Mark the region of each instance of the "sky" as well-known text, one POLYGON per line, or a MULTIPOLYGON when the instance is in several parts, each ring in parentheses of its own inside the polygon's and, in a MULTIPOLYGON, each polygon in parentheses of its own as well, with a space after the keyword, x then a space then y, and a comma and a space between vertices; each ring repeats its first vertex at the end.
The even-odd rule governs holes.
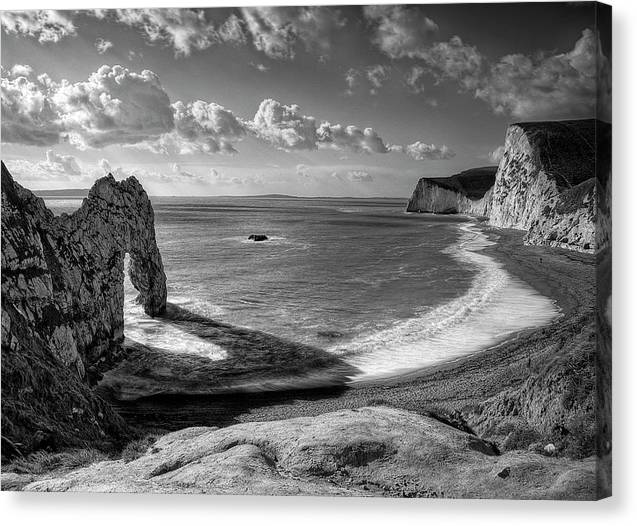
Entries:
POLYGON ((3 159, 18 182, 32 189, 86 188, 107 172, 119 179, 134 175, 152 195, 248 195, 278 193, 307 196, 408 197, 419 177, 446 176, 473 167, 498 164, 506 129, 511 122, 599 117, 610 121, 611 42, 608 28, 598 26, 594 3, 553 3, 525 4, 471 4, 90 10, 80 11, 2 11, 2 110, 1 135, 3 159))

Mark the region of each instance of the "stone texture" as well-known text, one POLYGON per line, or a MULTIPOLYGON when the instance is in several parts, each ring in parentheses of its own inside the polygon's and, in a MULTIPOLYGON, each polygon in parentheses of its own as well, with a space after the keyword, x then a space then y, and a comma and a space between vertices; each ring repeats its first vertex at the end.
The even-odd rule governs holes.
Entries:
POLYGON ((497 167, 485 167, 465 171, 450 177, 442 178, 421 178, 418 183, 407 206, 407 212, 417 212, 440 213, 442 214, 453 213, 467 214, 478 216, 488 216, 490 212, 492 188, 495 180, 495 174, 497 167))
POLYGON ((610 239, 611 161, 611 125, 594 119, 589 120, 521 123, 511 125, 507 130, 504 153, 496 172, 493 185, 485 186, 488 180, 480 169, 470 170, 448 178, 424 178, 420 180, 406 210, 439 213, 457 213, 488 217, 492 226, 527 230, 525 241, 529 244, 554 246, 578 251, 593 252, 607 245, 610 239), (466 189, 471 183, 480 189, 480 193, 472 195, 466 189))
POLYGON ((577 461, 518 451, 500 455, 491 444, 432 418, 401 410, 384 407, 367 407, 330 413, 313 417, 267 422, 252 422, 219 429, 189 428, 163 436, 139 458, 128 463, 122 460, 101 462, 56 478, 34 482, 25 487, 25 491, 75 491, 200 493, 291 495, 298 494, 470 498, 554 498, 595 499, 595 464, 593 460, 577 461))
POLYGON ((130 254, 129 277, 139 293, 138 299, 148 315, 156 315, 164 311, 166 303, 166 280, 159 251, 155 241, 153 208, 142 186, 133 177, 119 183, 110 175, 97 181, 79 209, 71 215, 54 216, 46 207, 43 200, 16 183, 2 163, 2 406, 3 438, 21 444, 21 449, 28 450, 39 445, 32 437, 39 432, 56 444, 65 444, 75 436, 79 439, 107 435, 111 428, 119 429, 122 425, 109 409, 88 388, 87 372, 100 360, 107 360, 111 347, 123 339, 124 256, 130 254), (73 422, 64 424, 70 411, 73 422), (60 390, 59 397, 52 396, 52 390, 60 390))
POLYGON ((494 226, 527 230, 526 241, 531 244, 555 246, 582 251, 595 251, 599 243, 596 237, 599 194, 605 192, 606 181, 610 179, 610 125, 592 119, 579 121, 524 123, 511 125, 507 132, 503 157, 498 168, 493 194, 490 221, 494 226))

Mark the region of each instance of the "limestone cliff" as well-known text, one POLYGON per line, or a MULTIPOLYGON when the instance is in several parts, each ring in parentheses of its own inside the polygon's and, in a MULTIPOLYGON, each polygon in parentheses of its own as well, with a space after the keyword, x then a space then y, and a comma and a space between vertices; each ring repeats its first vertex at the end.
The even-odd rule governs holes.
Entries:
POLYGON ((426 212, 446 214, 453 213, 467 214, 479 216, 489 216, 491 201, 491 190, 494 184, 497 166, 467 170, 453 176, 442 178, 421 178, 418 183, 408 204, 407 211, 412 212, 426 212))
POLYGON ((504 153, 497 172, 493 193, 490 220, 494 226, 523 229, 528 231, 526 241, 531 244, 558 246, 575 250, 592 251, 598 247, 596 228, 599 199, 605 200, 606 188, 610 173, 610 125, 593 119, 576 121, 522 123, 511 125, 507 131, 504 153))
POLYGON ((129 277, 139 293, 138 299, 147 314, 156 316, 166 308, 166 281, 161 258, 155 239, 153 208, 142 186, 133 177, 119 183, 110 175, 97 181, 79 209, 71 215, 54 216, 39 198, 15 182, 2 163, 2 416, 3 438, 19 445, 18 449, 29 450, 46 441, 59 445, 80 442, 122 431, 122 423, 90 389, 87 374, 99 360, 107 360, 110 347, 123 339, 124 256, 130 254, 129 277))

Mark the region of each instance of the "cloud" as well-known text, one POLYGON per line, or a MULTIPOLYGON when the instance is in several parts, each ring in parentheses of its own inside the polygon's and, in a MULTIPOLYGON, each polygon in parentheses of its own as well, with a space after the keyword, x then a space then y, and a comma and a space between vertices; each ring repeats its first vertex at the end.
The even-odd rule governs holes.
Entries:
POLYGON ((136 147, 163 154, 186 154, 203 153, 212 154, 216 153, 229 154, 237 153, 234 144, 246 135, 246 126, 232 112, 215 103, 209 103, 199 100, 194 102, 186 103, 178 101, 171 105, 173 114, 174 128, 171 132, 163 134, 155 140, 143 142, 136 147))
POLYGON ((484 60, 480 52, 473 46, 465 45, 459 36, 454 36, 447 42, 439 42, 412 55, 422 60, 426 65, 428 70, 438 82, 449 80, 457 81, 465 89, 471 89, 477 87, 481 73, 484 60))
POLYGON ((55 153, 51 150, 46 151, 46 159, 48 164, 52 166, 58 166, 60 171, 73 175, 78 175, 82 173, 77 160, 74 156, 70 155, 60 155, 55 153))
POLYGON ((9 34, 23 35, 35 38, 41 43, 56 43, 66 37, 76 35, 76 29, 72 21, 67 14, 60 11, 50 10, 33 10, 31 11, 4 11, 0 12, 0 22, 4 31, 9 34))
POLYGON ((12 78, 16 78, 21 76, 28 77, 33 74, 33 69, 30 65, 16 64, 9 70, 9 76, 12 78))
POLYGON ((356 88, 363 84, 366 84, 370 94, 375 96, 385 82, 389 79, 390 67, 385 65, 378 64, 371 65, 361 69, 350 68, 345 75, 345 79, 347 88, 345 93, 350 96, 354 95, 356 88))
POLYGON ((333 125, 327 122, 323 122, 317 130, 318 141, 319 145, 324 148, 330 148, 338 150, 349 150, 359 153, 387 153, 388 149, 383 140, 373 128, 368 128, 362 129, 353 125, 346 126, 339 124, 333 125))
MULTIPOLYGON (((1 91, 1 129, 2 141, 8 143, 18 143, 36 146, 50 146, 58 143, 62 129, 58 121, 58 115, 54 108, 50 98, 46 78, 38 79, 31 79, 24 76, 20 76, 12 78, 2 77, 0 81, 1 91)), ((20 65, 15 72, 25 72, 28 67, 20 65)), ((10 71, 12 77, 15 68, 10 71)))
POLYGON ((433 144, 427 144, 421 141, 417 141, 411 144, 403 146, 397 145, 390 146, 390 151, 404 153, 416 160, 447 160, 455 157, 455 153, 452 149, 445 145, 440 146, 433 144))
POLYGON ((611 67, 608 59, 604 56, 598 36, 593 30, 585 29, 571 51, 565 53, 532 57, 520 54, 507 55, 491 67, 487 77, 476 91, 476 97, 487 102, 496 114, 509 114, 520 119, 589 117, 595 114, 598 97, 598 74, 602 81, 602 89, 599 98, 603 101, 600 110, 603 117, 610 119, 610 85, 611 67))
POLYGON ((33 161, 25 159, 13 160, 7 160, 7 165, 14 176, 22 180, 34 182, 51 181, 65 181, 77 183, 92 180, 91 176, 81 169, 77 159, 71 155, 63 155, 57 154, 51 150, 47 150, 45 156, 45 160, 39 161, 33 161))
POLYGON ((280 149, 289 150, 312 150, 317 148, 317 137, 316 122, 314 117, 302 115, 299 105, 286 105, 272 99, 266 99, 261 102, 250 126, 256 136, 280 149))
POLYGON ((308 166, 304 164, 297 164, 295 170, 297 175, 301 177, 308 178, 310 177, 308 166))
POLYGON ((505 149, 506 148, 502 145, 500 146, 499 146, 494 150, 490 152, 488 156, 489 160, 495 164, 499 163, 504 153, 505 149))
POLYGON ((246 7, 241 10, 248 31, 252 37, 253 43, 256 49, 275 59, 286 60, 293 59, 296 55, 298 45, 302 44, 307 51, 320 54, 325 56, 330 54, 333 34, 345 24, 345 20, 341 16, 340 10, 330 7, 310 6, 312 7, 246 7))
POLYGON ((270 70, 271 69, 267 66, 261 63, 250 63, 251 66, 258 71, 264 73, 270 70))
POLYGON ((423 13, 422 9, 416 7, 384 5, 364 6, 363 11, 365 17, 372 25, 374 29, 372 41, 379 49, 391 58, 412 57, 430 43, 438 28, 437 24, 423 13))
POLYGON ((173 115, 168 96, 161 85, 158 75, 146 69, 140 73, 131 72, 126 67, 105 65, 90 75, 87 81, 72 83, 64 80, 53 88, 51 98, 61 124, 68 133, 69 141, 80 149, 88 147, 102 147, 114 144, 134 144, 153 136, 169 131, 174 127, 173 115))
POLYGON ((176 56, 189 56, 193 50, 203 50, 219 42, 240 43, 245 43, 245 36, 238 18, 234 15, 230 16, 218 29, 207 18, 204 10, 198 9, 158 8, 154 9, 130 9, 94 10, 95 16, 102 19, 107 19, 140 30, 150 44, 159 43, 170 45, 174 50, 176 56))
POLYGON ((98 54, 103 54, 113 47, 113 43, 111 41, 105 40, 102 38, 98 38, 95 42, 94 44, 97 50, 98 54))
POLYGON ((367 172, 362 170, 350 170, 347 174, 348 179, 353 182, 374 182, 374 177, 367 172))

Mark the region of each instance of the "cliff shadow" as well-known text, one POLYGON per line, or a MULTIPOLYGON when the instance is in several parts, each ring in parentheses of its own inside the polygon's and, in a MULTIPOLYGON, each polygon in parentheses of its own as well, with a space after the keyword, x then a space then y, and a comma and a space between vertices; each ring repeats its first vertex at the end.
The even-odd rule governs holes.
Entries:
POLYGON ((168 302, 165 313, 156 318, 223 351, 223 357, 214 359, 194 353, 178 353, 159 346, 147 346, 126 338, 122 348, 122 360, 104 373, 97 387, 99 394, 111 403, 121 415, 135 425, 173 429, 196 425, 227 425, 235 422, 236 416, 254 407, 282 403, 296 399, 317 399, 337 396, 347 389, 348 380, 360 371, 336 355, 319 348, 287 340, 264 332, 231 325, 198 314, 168 302))

